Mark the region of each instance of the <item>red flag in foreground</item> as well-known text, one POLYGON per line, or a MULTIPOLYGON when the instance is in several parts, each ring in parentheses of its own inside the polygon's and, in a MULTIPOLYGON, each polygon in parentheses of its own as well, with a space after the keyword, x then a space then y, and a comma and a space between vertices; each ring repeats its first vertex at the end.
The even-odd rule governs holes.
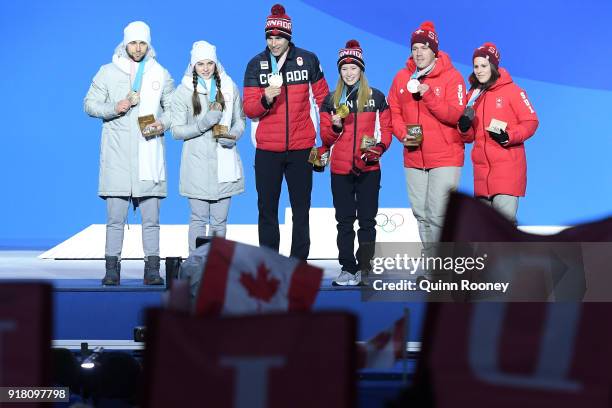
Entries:
POLYGON ((318 293, 323 273, 322 269, 310 265, 303 261, 285 257, 268 248, 256 247, 219 238, 213 238, 201 282, 200 290, 197 296, 195 314, 249 314, 285 311, 305 311, 310 309, 318 293))
POLYGON ((612 371, 609 363, 612 358, 612 330, 608 322, 612 309, 612 303, 490 303, 459 304, 440 303, 429 305, 422 350, 418 365, 416 385, 412 398, 431 402, 423 405, 439 408, 466 406, 477 408, 553 407, 566 408, 582 406, 591 408, 610 407, 609 391, 612 384, 612 371))
POLYGON ((8 283, 0 285, 0 386, 6 387, 23 386, 31 387, 40 386, 47 386, 50 373, 50 360, 52 317, 52 309, 51 286, 47 284, 35 283, 8 283))
MULTIPOLYGON (((612 312, 612 303, 497 303, 468 304, 430 303, 427 310, 421 350, 414 387, 406 392, 404 402, 439 408, 471 407, 522 408, 548 406, 559 408, 583 406, 591 408, 610 407, 610 389, 612 385, 612 329, 608 321, 612 312)), ((537 236, 520 232, 495 212, 470 198, 455 195, 451 198, 443 235, 443 240, 458 242, 587 242, 612 241, 612 219, 605 220, 568 229, 554 236, 537 236)), ((598 261, 594 262, 584 257, 585 267, 595 274, 610 274, 610 264, 605 265, 598 261)), ((601 259, 603 254, 591 253, 601 259)), ((587 281, 587 293, 591 290, 587 281)))
POLYGON ((402 317, 396 321, 393 325, 379 333, 365 342, 357 342, 358 362, 358 369, 387 369, 392 368, 396 361, 404 357, 404 353, 406 345, 406 318, 402 317))
POLYGON ((599 221, 581 225, 566 229, 555 235, 538 235, 525 233, 519 230, 502 216, 497 211, 473 198, 459 193, 453 193, 450 198, 444 224, 441 241, 448 242, 608 242, 612 241, 612 217, 599 221))
POLYGON ((275 314, 234 317, 196 317, 163 310, 150 310, 147 321, 148 337, 145 354, 145 400, 142 406, 153 407, 277 408, 354 407, 356 402, 356 381, 355 354, 356 322, 354 316, 344 313, 275 314))

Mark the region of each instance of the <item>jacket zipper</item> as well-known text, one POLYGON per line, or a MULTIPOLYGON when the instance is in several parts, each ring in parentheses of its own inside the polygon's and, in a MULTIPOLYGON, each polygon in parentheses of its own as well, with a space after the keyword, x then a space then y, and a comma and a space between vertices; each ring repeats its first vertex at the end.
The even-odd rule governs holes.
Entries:
MULTIPOLYGON (((285 96, 285 101, 286 107, 285 105, 286 121, 286 152, 288 155, 289 147, 289 115, 288 92, 288 88, 286 80, 284 80, 285 96)), ((284 65, 283 68, 285 67, 284 65)))
MULTIPOLYGON (((423 150, 423 147, 422 142, 419 148, 420 151, 422 162, 424 172, 426 170, 425 161, 423 150)), ((420 109, 421 101, 417 101, 417 124, 420 124, 420 109)))
POLYGON ((352 167, 354 170, 355 166, 355 154, 356 150, 357 130, 357 111, 355 111, 354 114, 354 127, 353 146, 352 163, 352 167))
POLYGON ((489 196, 489 178, 491 170, 491 164, 488 157, 487 150, 487 132, 485 126, 485 111, 486 99, 486 95, 484 95, 484 98, 481 103, 482 105, 482 124, 484 139, 484 148, 483 148, 486 160, 487 160, 488 165, 488 169, 486 181, 487 199, 489 196))

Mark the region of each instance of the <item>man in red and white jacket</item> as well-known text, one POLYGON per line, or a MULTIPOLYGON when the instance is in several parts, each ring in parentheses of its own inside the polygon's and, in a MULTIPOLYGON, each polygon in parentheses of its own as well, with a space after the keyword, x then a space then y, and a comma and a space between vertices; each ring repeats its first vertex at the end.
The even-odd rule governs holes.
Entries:
POLYGON ((464 144, 456 128, 457 121, 464 111, 465 83, 460 73, 454 68, 448 55, 438 49, 439 41, 432 22, 424 22, 411 36, 412 55, 408 60, 405 67, 398 72, 392 84, 388 97, 388 101, 392 115, 393 133, 404 145, 404 163, 408 193, 414 215, 418 222, 420 238, 426 250, 439 239, 450 192, 457 188, 464 159, 464 144), (419 145, 407 131, 408 124, 421 125, 423 133, 423 140, 419 145))
POLYGON ((255 169, 259 216, 259 244, 278 250, 280 241, 278 218, 278 206, 283 177, 286 178, 293 216, 291 256, 301 259, 307 259, 310 247, 309 226, 309 214, 312 185, 312 165, 308 163, 309 151, 315 144, 318 110, 329 91, 317 56, 313 53, 296 47, 291 41, 292 23, 283 6, 278 4, 273 6, 265 28, 267 48, 250 60, 245 73, 243 106, 245 114, 252 120, 251 131, 256 146, 255 169))

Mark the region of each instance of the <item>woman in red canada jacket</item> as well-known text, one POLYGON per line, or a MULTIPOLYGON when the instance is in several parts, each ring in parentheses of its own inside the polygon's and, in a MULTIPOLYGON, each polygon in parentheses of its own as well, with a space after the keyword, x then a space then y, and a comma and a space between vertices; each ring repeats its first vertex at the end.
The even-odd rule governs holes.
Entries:
POLYGON ((514 83, 509 73, 504 68, 499 68, 500 54, 496 46, 491 43, 487 43, 476 49, 473 55, 474 70, 469 79, 471 86, 468 96, 468 104, 458 123, 458 127, 465 142, 474 142, 472 157, 474 172, 474 194, 515 223, 519 197, 525 196, 526 184, 526 160, 524 142, 534 134, 538 126, 538 119, 534 109, 525 92, 514 83))
POLYGON ((391 115, 383 93, 369 86, 364 72, 365 68, 362 49, 356 40, 351 40, 346 43, 346 47, 340 50, 337 64, 340 75, 336 89, 325 98, 321 110, 321 136, 324 146, 332 146, 331 155, 331 185, 338 229, 337 242, 339 253, 339 263, 343 266, 340 274, 332 284, 344 286, 361 284, 361 271, 366 272, 371 269, 370 262, 374 254, 374 244, 376 239, 375 218, 378 211, 378 201, 381 174, 379 161, 382 154, 389 148, 392 138, 391 115), (355 255, 354 248, 354 223, 357 218, 359 222, 358 240, 359 247, 355 255))

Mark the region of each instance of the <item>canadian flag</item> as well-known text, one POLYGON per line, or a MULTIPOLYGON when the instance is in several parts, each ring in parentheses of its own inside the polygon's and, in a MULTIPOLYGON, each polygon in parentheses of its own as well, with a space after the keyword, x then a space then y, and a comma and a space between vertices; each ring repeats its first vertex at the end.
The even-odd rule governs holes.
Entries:
POLYGON ((300 260, 283 256, 269 248, 252 246, 218 238, 212 240, 195 305, 195 313, 199 315, 240 314, 250 314, 291 311, 306 311, 310 309, 320 288, 323 271, 300 260))
POLYGON ((406 344, 406 325, 407 319, 403 317, 395 321, 393 325, 379 333, 365 342, 357 342, 358 362, 358 369, 387 369, 392 368, 396 361, 402 358, 406 344))

